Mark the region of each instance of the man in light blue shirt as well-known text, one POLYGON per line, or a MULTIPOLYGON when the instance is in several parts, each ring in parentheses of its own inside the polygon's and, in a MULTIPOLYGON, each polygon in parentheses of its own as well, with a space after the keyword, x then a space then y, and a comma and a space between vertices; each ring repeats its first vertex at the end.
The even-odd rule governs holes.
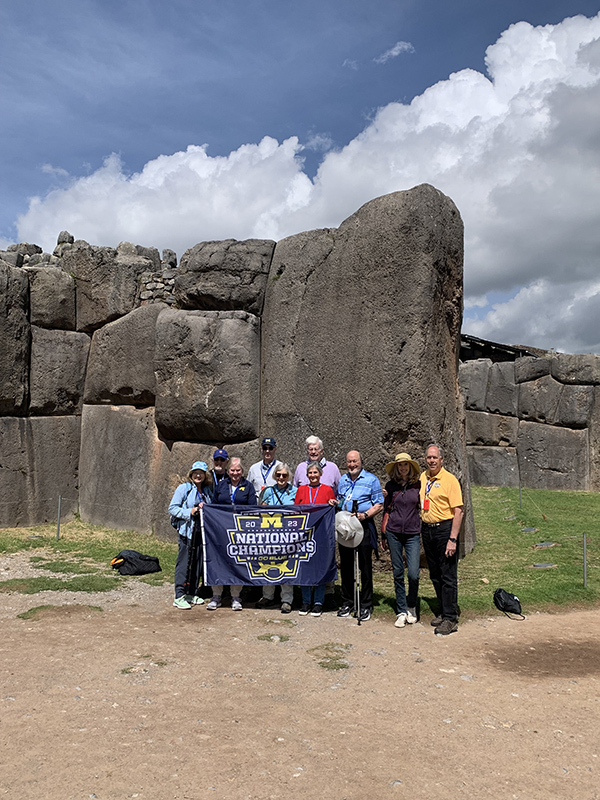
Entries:
POLYGON ((384 498, 379 481, 376 476, 363 468, 361 454, 357 451, 349 451, 346 458, 348 472, 340 478, 337 493, 337 507, 341 510, 346 510, 356 515, 364 530, 363 540, 357 548, 339 546, 342 599, 342 605, 337 615, 344 618, 352 613, 354 604, 354 565, 355 553, 358 549, 359 563, 361 576, 360 611, 361 621, 367 621, 371 617, 373 601, 372 553, 377 547, 377 534, 373 518, 382 511, 384 498))

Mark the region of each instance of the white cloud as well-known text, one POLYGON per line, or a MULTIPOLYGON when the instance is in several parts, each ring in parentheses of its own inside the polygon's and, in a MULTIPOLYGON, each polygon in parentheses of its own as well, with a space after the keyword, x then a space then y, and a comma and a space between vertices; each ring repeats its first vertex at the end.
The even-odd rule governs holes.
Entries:
POLYGON ((353 70, 356 71, 358 70, 358 62, 355 60, 349 59, 347 58, 342 62, 342 66, 353 70))
POLYGON ((43 173, 53 175, 60 177, 69 177, 69 173, 63 168, 59 167, 55 167, 50 164, 46 163, 42 165, 41 170, 43 173))
POLYGON ((182 251, 202 239, 259 236, 277 239, 302 230, 336 225, 372 197, 429 181, 454 199, 465 221, 465 282, 468 305, 482 309, 485 295, 498 292, 514 296, 477 320, 467 317, 466 331, 483 336, 547 347, 593 348, 599 340, 591 325, 581 327, 567 300, 594 311, 600 248, 600 116, 600 14, 594 18, 573 17, 559 24, 534 28, 524 21, 510 27, 486 53, 488 76, 466 69, 427 89, 408 105, 393 102, 378 110, 363 131, 343 148, 326 152, 313 183, 303 171, 298 140, 294 136, 280 144, 267 136, 258 144, 246 144, 224 157, 210 157, 201 146, 149 161, 138 175, 126 175, 117 157, 111 156, 100 170, 42 198, 33 198, 29 211, 18 220, 19 236, 51 250, 60 229, 95 243, 114 244, 123 239, 182 251), (528 319, 519 327, 515 314, 527 314, 533 299, 541 321, 528 319))
POLYGON ((377 57, 372 60, 378 64, 384 64, 389 60, 396 57, 402 53, 406 52, 410 53, 414 52, 414 47, 410 42, 398 41, 395 45, 377 57))

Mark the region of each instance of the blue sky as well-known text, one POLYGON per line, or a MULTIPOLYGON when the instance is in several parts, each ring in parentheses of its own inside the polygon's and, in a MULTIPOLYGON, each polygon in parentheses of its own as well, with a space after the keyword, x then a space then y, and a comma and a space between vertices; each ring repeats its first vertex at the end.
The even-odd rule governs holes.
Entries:
POLYGON ((428 181, 454 198, 465 220, 465 331, 493 339, 577 351, 600 351, 599 196, 600 2, 545 2, 321 0, 273 1, 229 0, 119 0, 29 0, 20 3, 3 1, 0 10, 0 245, 28 239, 51 251, 62 228, 95 244, 116 245, 121 239, 182 252, 198 241, 214 238, 280 237, 308 228, 337 225, 367 199, 428 181))

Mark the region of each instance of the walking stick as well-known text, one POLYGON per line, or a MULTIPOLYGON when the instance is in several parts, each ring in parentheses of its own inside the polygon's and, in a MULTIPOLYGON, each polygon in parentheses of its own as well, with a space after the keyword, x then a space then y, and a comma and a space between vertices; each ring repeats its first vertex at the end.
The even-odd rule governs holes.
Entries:
POLYGON ((355 605, 357 609, 358 623, 359 627, 361 625, 361 621, 360 594, 360 578, 359 561, 358 546, 355 551, 354 577, 355 589, 355 605))
POLYGON ((193 521, 192 534, 188 550, 188 555, 186 575, 186 579, 184 585, 184 595, 195 595, 197 586, 191 587, 192 577, 197 573, 198 547, 198 538, 200 534, 200 517, 201 511, 193 517, 193 521))

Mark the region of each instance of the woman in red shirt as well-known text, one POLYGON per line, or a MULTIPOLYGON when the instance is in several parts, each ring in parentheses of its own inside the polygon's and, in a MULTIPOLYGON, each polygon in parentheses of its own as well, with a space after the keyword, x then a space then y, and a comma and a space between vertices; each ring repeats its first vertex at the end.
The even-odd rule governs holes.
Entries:
MULTIPOLYGON (((298 487, 294 502, 299 505, 327 505, 330 499, 336 499, 332 487, 320 483, 323 470, 318 462, 312 462, 307 467, 307 476, 309 484, 298 487)), ((308 614, 311 608, 312 593, 314 588, 314 604, 311 612, 311 616, 318 616, 322 614, 326 585, 325 583, 318 586, 302 586, 302 605, 299 614, 304 616, 308 614)))

